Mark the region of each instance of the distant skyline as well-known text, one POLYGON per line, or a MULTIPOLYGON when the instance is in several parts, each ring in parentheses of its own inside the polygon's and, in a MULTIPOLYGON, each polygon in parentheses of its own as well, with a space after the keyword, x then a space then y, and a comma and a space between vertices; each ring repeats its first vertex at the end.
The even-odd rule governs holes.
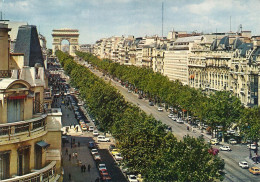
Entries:
POLYGON ((226 32, 230 31, 230 15, 231 17, 231 30, 236 33, 241 23, 244 30, 251 30, 253 35, 260 35, 260 15, 259 10, 260 4, 260 0, 160 0, 82 0, 1 0, 1 10, 3 13, 3 19, 13 21, 18 21, 27 22, 31 25, 36 25, 39 32, 46 37, 48 48, 51 48, 52 40, 51 34, 53 29, 68 28, 79 29, 80 35, 79 40, 80 44, 92 44, 99 39, 113 36, 134 35, 135 37, 156 35, 161 36, 162 32, 162 1, 164 4, 164 36, 173 29, 177 31, 186 31, 190 32, 194 31, 207 33, 211 33, 216 31, 221 32, 226 32))

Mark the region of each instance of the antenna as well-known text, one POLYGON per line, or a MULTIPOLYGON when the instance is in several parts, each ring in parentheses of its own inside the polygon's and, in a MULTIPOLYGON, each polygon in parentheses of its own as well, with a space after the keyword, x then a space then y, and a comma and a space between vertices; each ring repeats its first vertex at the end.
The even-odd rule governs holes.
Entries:
POLYGON ((230 17, 230 33, 231 31, 231 15, 230 17))
POLYGON ((164 3, 162 1, 162 39, 163 37, 163 15, 164 7, 164 3))

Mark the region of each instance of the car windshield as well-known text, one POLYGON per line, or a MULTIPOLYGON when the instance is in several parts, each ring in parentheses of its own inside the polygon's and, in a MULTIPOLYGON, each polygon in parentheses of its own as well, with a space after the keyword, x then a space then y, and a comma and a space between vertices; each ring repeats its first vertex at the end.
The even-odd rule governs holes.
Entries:
POLYGON ((130 176, 130 179, 136 179, 136 177, 134 176, 130 176))

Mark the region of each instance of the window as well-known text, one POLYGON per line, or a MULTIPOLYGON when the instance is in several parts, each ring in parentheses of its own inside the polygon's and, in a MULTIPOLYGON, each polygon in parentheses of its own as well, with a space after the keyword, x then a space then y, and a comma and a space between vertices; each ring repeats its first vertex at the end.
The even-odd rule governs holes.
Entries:
POLYGON ((0 180, 6 179, 9 178, 10 170, 10 151, 2 151, 4 152, 0 152, 0 180))

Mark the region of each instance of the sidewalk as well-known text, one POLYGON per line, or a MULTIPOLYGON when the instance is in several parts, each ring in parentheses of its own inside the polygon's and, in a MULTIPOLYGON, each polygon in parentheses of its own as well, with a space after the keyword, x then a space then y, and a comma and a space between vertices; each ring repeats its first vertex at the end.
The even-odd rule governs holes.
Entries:
POLYGON ((62 117, 62 121, 63 131, 66 131, 65 127, 70 127, 67 133, 69 142, 71 142, 71 140, 75 139, 76 147, 71 147, 70 143, 64 144, 66 145, 62 147, 62 165, 64 170, 64 174, 63 181, 66 182, 95 182, 95 181, 99 175, 97 168, 88 148, 88 142, 93 139, 91 138, 89 133, 82 133, 80 126, 78 124, 76 119, 75 119, 73 111, 62 105, 61 107, 63 115, 62 117), (78 160, 80 160, 82 164, 86 165, 87 168, 90 163, 91 168, 89 173, 87 169, 86 168, 86 172, 81 172, 81 167, 82 166, 78 165, 78 160), (78 158, 72 157, 72 153, 76 152, 78 153, 78 158), (79 129, 77 133, 74 127, 75 123, 75 127, 79 126, 79 129), (71 160, 69 160, 69 154, 71 154, 71 160), (71 176, 71 180, 69 180, 69 173, 71 176), (80 142, 80 147, 78 147, 78 142, 80 142), (68 150, 68 154, 66 154, 66 149, 68 150))

